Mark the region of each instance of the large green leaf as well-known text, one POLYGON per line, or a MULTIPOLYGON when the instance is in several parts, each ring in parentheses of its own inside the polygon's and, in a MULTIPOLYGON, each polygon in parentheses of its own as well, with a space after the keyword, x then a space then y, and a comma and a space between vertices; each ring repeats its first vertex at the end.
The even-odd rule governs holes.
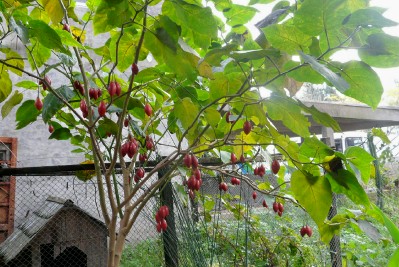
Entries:
POLYGON ((191 100, 191 99, 187 97, 176 103, 175 104, 174 114, 180 121, 183 127, 183 128, 187 130, 194 122, 194 126, 195 125, 194 121, 197 116, 199 112, 198 108, 191 100))
POLYGON ((292 174, 291 179, 291 188, 293 192, 295 197, 298 201, 306 210, 315 222, 317 225, 321 225, 327 217, 329 211, 331 206, 332 200, 332 193, 330 185, 327 179, 323 176, 314 176, 309 173, 303 172, 297 170, 292 174))
POLYGON ((23 94, 16 90, 13 95, 13 96, 8 99, 4 104, 1 109, 1 113, 3 118, 5 118, 10 112, 13 108, 21 102, 23 98, 23 94))
POLYGON ((384 223, 390 234, 395 244, 399 244, 399 230, 398 228, 392 220, 379 208, 374 204, 372 204, 372 209, 369 210, 372 212, 376 212, 377 215, 382 218, 384 223))
POLYGON ((389 260, 388 267, 395 267, 399 266, 399 248, 397 248, 389 260))
POLYGON ((115 51, 110 53, 112 61, 115 62, 118 60, 118 64, 117 66, 120 71, 125 71, 134 61, 135 54, 138 41, 135 35, 129 32, 125 32, 120 39, 119 33, 114 35, 113 34, 109 47, 110 51, 115 51), (117 55, 116 53, 117 50, 117 55))
POLYGON ((344 169, 339 169, 337 173, 330 172, 326 174, 326 176, 330 182, 331 186, 333 192, 340 194, 344 194, 356 204, 361 205, 368 207, 370 206, 370 201, 366 193, 363 188, 358 181, 355 175, 349 171, 344 169))
POLYGON ((6 70, 2 70, 0 74, 0 103, 4 101, 11 93, 12 89, 12 82, 9 76, 9 74, 6 70))
POLYGON ((83 47, 81 43, 80 43, 75 39, 73 37, 70 33, 64 30, 58 29, 55 30, 60 37, 63 44, 68 46, 77 47, 83 49, 83 47))
POLYGON ((243 25, 247 23, 253 18, 257 11, 257 9, 247 6, 234 4, 227 8, 225 9, 223 13, 226 19, 227 24, 233 27, 239 25, 243 25))
POLYGON ((390 144, 391 142, 391 141, 388 137, 386 133, 380 128, 373 128, 372 131, 372 135, 381 139, 381 141, 385 143, 386 144, 390 144))
POLYGON ((342 78, 328 68, 324 65, 320 63, 313 57, 309 55, 307 55, 301 52, 299 52, 303 60, 310 65, 313 69, 319 73, 335 86, 336 89, 342 93, 343 93, 349 88, 349 84, 342 78))
POLYGON ((174 0, 172 1, 168 0, 163 3, 162 10, 163 14, 167 16, 178 25, 182 28, 182 36, 186 37, 189 44, 194 44, 206 50, 210 45, 212 39, 217 37, 217 25, 212 13, 211 9, 209 7, 205 8, 195 5, 191 5, 179 0, 174 0))
POLYGON ((52 49, 63 52, 64 53, 68 53, 68 50, 65 49, 63 45, 60 37, 57 33, 57 32, 44 22, 40 20, 31 20, 29 23, 29 33, 30 37, 35 37, 43 46, 47 48, 52 49))
POLYGON ((252 60, 263 59, 270 56, 275 57, 280 56, 280 52, 278 50, 272 49, 260 49, 256 50, 235 51, 230 53, 230 57, 231 57, 238 61, 244 61, 244 62, 252 60))
POLYGON ((359 9, 349 16, 349 19, 347 19, 345 25, 349 25, 357 27, 358 26, 369 27, 371 26, 380 28, 385 27, 395 26, 399 24, 398 23, 388 19, 384 17, 381 13, 374 9, 369 8, 367 9, 359 9))
POLYGON ((262 30, 266 37, 273 47, 290 54, 298 54, 298 51, 302 50, 306 52, 308 51, 308 47, 312 44, 312 40, 311 36, 307 35, 300 31, 296 27, 292 25, 282 24, 275 24, 262 29, 262 30))
POLYGON ((381 68, 388 68, 395 67, 399 66, 399 37, 395 36, 391 36, 387 34, 383 33, 376 33, 371 35, 367 39, 367 44, 359 50, 359 55, 361 60, 365 62, 371 66, 381 68))
POLYGON ((71 134, 69 129, 65 128, 57 128, 59 129, 55 129, 53 133, 50 135, 49 139, 63 140, 67 140, 72 137, 72 134, 71 134))
POLYGON ((15 51, 14 51, 9 48, 1 48, 0 51, 6 54, 6 59, 7 63, 11 65, 17 67, 15 68, 7 68, 11 71, 16 74, 20 76, 22 75, 22 71, 24 68, 24 61, 20 54, 15 51))
POLYGON ((9 24, 10 22, 10 28, 14 31, 15 31, 18 37, 19 37, 23 44, 27 44, 29 41, 29 36, 28 29, 19 21, 15 21, 13 17, 10 17, 9 24))
POLYGON ((309 128, 310 124, 307 118, 301 113, 301 109, 296 101, 284 96, 279 96, 273 95, 266 103, 267 108, 269 117, 273 120, 277 120, 282 121, 285 126, 293 132, 303 137, 309 136, 309 128))
POLYGON ((16 128, 17 130, 22 128, 35 121, 36 121, 37 117, 40 113, 36 108, 34 104, 36 102, 33 100, 27 100, 19 107, 16 113, 16 118, 17 124, 16 128))
POLYGON ((332 128, 335 132, 341 132, 341 129, 337 121, 332 118, 328 113, 322 112, 318 110, 312 105, 311 107, 307 107, 307 106, 298 101, 299 102, 302 109, 307 113, 311 114, 314 121, 319 124, 332 128))
POLYGON ((117 1, 119 2, 111 1, 107 1, 103 0, 98 6, 94 15, 93 22, 94 34, 105 33, 116 27, 122 27, 122 24, 130 20, 132 16, 131 8, 130 10, 128 1, 117 1))
POLYGON ((209 63, 210 65, 215 66, 220 66, 221 61, 226 57, 229 56, 230 52, 236 49, 238 45, 234 44, 229 44, 225 46, 220 48, 215 48, 211 50, 208 51, 203 60, 209 63))
POLYGON ((28 46, 28 49, 30 49, 31 53, 28 53, 28 60, 30 64, 31 68, 35 69, 34 68, 43 66, 46 62, 51 56, 51 50, 42 45, 39 41, 32 39, 31 40, 32 45, 28 46))
POLYGON ((226 96, 232 94, 236 93, 241 86, 243 82, 245 77, 243 75, 236 73, 231 74, 215 73, 214 78, 215 79, 210 82, 210 95, 212 100, 218 99, 226 96))
POLYGON ((353 146, 354 147, 350 147, 345 151, 345 155, 348 161, 352 163, 360 172, 361 173, 361 177, 365 184, 367 184, 371 175, 371 165, 374 159, 372 156, 363 149, 361 147, 353 146))
MULTIPOLYGON (((59 110, 64 106, 64 104, 55 94, 51 93, 48 93, 43 102, 42 117, 44 122, 47 123, 57 112, 59 110)), ((75 91, 71 90, 69 87, 65 86, 61 86, 60 88, 54 90, 57 95, 63 98, 67 102, 75 96, 75 91)))
POLYGON ((380 79, 377 74, 370 66, 363 62, 359 61, 351 61, 342 65, 341 74, 349 84, 349 89, 344 92, 344 94, 368 105, 375 109, 378 105, 381 99, 383 91, 384 91, 380 79))
POLYGON ((60 0, 41 0, 42 4, 48 16, 50 17, 53 24, 57 24, 60 23, 63 18, 64 14, 64 12, 60 2, 60 0))
POLYGON ((330 157, 330 156, 334 155, 334 151, 328 146, 321 141, 315 136, 311 137, 304 138, 303 143, 301 144, 299 152, 301 154, 313 159, 315 163, 321 163, 325 162, 326 157, 330 157))
POLYGON ((288 61, 284 66, 284 71, 288 71, 287 76, 299 82, 306 82, 314 84, 321 84, 325 82, 325 80, 322 75, 321 75, 310 66, 308 65, 297 68, 295 67, 298 67, 300 63, 292 61, 288 61))

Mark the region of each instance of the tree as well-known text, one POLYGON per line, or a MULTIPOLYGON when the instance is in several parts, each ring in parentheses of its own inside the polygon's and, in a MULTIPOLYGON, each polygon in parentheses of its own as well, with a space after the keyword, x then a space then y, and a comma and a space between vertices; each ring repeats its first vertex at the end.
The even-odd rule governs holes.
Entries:
MULTIPOLYGON (((75 13, 75 1, 58 0, 18 1, 8 0, 0 3, 2 13, 0 98, 3 117, 19 104, 16 114, 17 128, 21 129, 41 116, 52 132, 50 138, 69 140, 94 163, 103 218, 109 230, 108 266, 118 266, 126 236, 146 203, 163 185, 179 172, 177 167, 185 164, 188 176, 194 175, 197 166, 188 163, 205 154, 220 158, 226 163, 216 170, 225 177, 236 174, 224 166, 230 164, 230 153, 251 161, 259 148, 275 147, 296 170, 292 173, 290 189, 277 197, 281 202, 292 201, 307 211, 318 226, 324 241, 328 241, 349 219, 339 214, 330 221, 326 220, 334 192, 345 194, 368 214, 386 222, 387 218, 371 203, 354 173, 357 168, 365 182, 370 175, 371 158, 364 150, 352 149, 343 154, 336 152, 311 135, 308 121, 302 112, 310 113, 316 121, 339 132, 339 125, 329 116, 292 98, 302 83, 327 84, 345 95, 376 108, 384 89, 372 67, 393 67, 399 65, 396 49, 398 38, 384 33, 382 28, 398 24, 383 17, 381 9, 369 7, 364 0, 347 1, 341 0, 325 1, 313 0, 297 1, 291 5, 288 1, 277 2, 268 16, 258 24, 261 34, 254 39, 245 26, 259 11, 254 5, 271 3, 275 1, 252 0, 245 6, 226 1, 214 1, 172 0, 159 1, 87 0, 87 12, 80 16, 75 13), (175 143, 169 147, 170 153, 156 164, 150 172, 144 173, 137 159, 144 163, 169 136, 173 136, 175 143), (357 49, 361 60, 343 63, 330 61, 330 56, 343 49, 357 49), (276 130, 271 121, 280 121, 294 133, 305 139, 301 147, 276 130), (119 162, 123 171, 122 191, 118 191, 114 170, 119 162), (36 99, 24 99, 17 87, 37 91, 36 99), (168 169, 162 179, 154 181, 151 177, 167 165, 168 169), (151 67, 138 69, 149 56, 156 61, 151 67), (145 195, 137 195, 143 183, 148 189, 145 195), (89 44, 91 32, 102 37, 89 44), (54 86, 51 81, 56 78, 62 80, 62 86, 54 86), (271 96, 262 96, 267 89, 271 96)), ((271 188, 259 188, 244 177, 242 182, 249 183, 258 193, 273 195, 271 188)), ((189 185, 191 194, 201 183, 197 176, 189 185)))

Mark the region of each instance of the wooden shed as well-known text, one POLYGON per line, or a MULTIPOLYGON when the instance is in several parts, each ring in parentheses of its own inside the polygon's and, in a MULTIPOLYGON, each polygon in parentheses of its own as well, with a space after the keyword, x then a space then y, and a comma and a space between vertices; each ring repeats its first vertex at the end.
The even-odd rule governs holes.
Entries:
POLYGON ((103 222, 99 221, 77 206, 70 200, 65 200, 53 197, 48 197, 38 209, 30 214, 26 218, 0 246, 0 266, 14 267, 45 267, 60 266, 99 267, 106 266, 107 262, 107 229, 103 222))

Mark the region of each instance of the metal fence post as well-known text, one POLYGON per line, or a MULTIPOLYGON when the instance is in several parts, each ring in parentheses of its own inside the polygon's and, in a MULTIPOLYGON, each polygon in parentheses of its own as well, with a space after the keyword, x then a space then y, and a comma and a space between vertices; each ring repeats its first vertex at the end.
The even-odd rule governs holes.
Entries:
POLYGON ((369 132, 368 137, 368 148, 369 146, 370 153, 375 159, 373 162, 373 163, 375 167, 376 183, 377 191, 377 206, 381 209, 383 209, 383 205, 382 186, 382 178, 381 173, 379 167, 378 157, 377 155, 375 146, 373 142, 373 137, 369 132))
MULTIPOLYGON (((172 185, 170 181, 169 181, 161 187, 161 191, 160 195, 161 205, 167 205, 169 209, 170 213, 166 218, 167 224, 168 226, 166 231, 162 234, 164 251, 165 265, 167 267, 178 267, 178 246, 176 230, 174 211, 173 189, 172 185)), ((167 168, 162 168, 158 173, 158 179, 162 179, 167 172, 167 168)))

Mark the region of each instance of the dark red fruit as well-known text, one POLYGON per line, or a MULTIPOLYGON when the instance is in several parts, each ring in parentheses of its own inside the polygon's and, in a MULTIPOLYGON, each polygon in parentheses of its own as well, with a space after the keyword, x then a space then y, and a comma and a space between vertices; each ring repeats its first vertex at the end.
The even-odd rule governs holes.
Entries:
POLYGON ((152 150, 154 147, 154 143, 151 137, 149 137, 146 141, 146 146, 147 150, 152 150))
POLYGON ((51 85, 51 80, 46 74, 44 77, 44 81, 46 82, 40 81, 39 80, 39 85, 42 85, 43 90, 47 90, 49 88, 47 87, 51 85))
POLYGON ((197 157, 195 155, 191 155, 191 164, 193 169, 197 169, 199 164, 198 161, 197 157))
POLYGON ((139 154, 139 160, 142 164, 146 162, 147 160, 147 155, 145 154, 139 154))
POLYGON ((132 71, 133 74, 136 75, 138 74, 139 70, 139 69, 136 63, 133 63, 131 67, 132 71))
POLYGON ((281 217, 282 216, 282 212, 280 211, 276 212, 279 214, 277 215, 281 217))
POLYGON ((273 202, 273 210, 274 212, 278 212, 279 211, 278 204, 277 202, 273 202))
POLYGON ((278 203, 278 210, 282 213, 284 211, 284 207, 282 203, 278 203))
POLYGON ((243 163, 245 162, 245 158, 244 154, 241 154, 240 158, 240 162, 243 163))
POLYGON ((232 177, 231 182, 233 185, 240 185, 240 180, 235 177, 232 177))
POLYGON ((233 153, 231 153, 231 161, 234 165, 237 161, 237 159, 235 154, 233 153))
POLYGON ((258 174, 261 178, 262 177, 265 175, 265 168, 263 164, 261 164, 258 169, 258 174))
POLYGON ((124 143, 121 147, 121 153, 123 158, 125 155, 127 155, 129 147, 129 144, 128 143, 124 143))
POLYGON ((54 131, 54 127, 50 124, 48 127, 48 131, 51 133, 55 132, 54 131))
POLYGON ((145 174, 145 170, 142 168, 140 168, 136 170, 136 174, 139 178, 143 178, 145 174))
POLYGON ((128 127, 129 123, 129 119, 127 117, 124 121, 124 126, 127 127, 128 127))
POLYGON ((257 193, 255 190, 252 194, 252 197, 255 201, 257 197, 257 193))
POLYGON ((226 122, 229 123, 230 123, 230 118, 231 112, 229 111, 227 112, 226 113, 226 122))
POLYGON ((89 91, 89 97, 92 99, 97 100, 99 97, 99 92, 102 92, 98 89, 90 88, 89 91))
POLYGON ((307 225, 306 228, 306 233, 310 238, 312 235, 312 231, 311 227, 307 225))
POLYGON ((219 190, 222 191, 222 190, 226 192, 228 188, 227 184, 225 182, 221 182, 219 185, 219 190))
POLYGON ((163 219, 160 223, 162 231, 166 231, 167 227, 167 223, 165 219, 163 219))
POLYGON ((187 182, 187 187, 192 190, 195 190, 196 186, 196 179, 194 175, 190 176, 190 177, 187 182))
POLYGON ((300 230, 300 234, 303 238, 304 236, 307 232, 306 226, 303 226, 300 230))
POLYGON ((278 160, 274 159, 271 165, 271 169, 274 174, 277 174, 279 172, 280 168, 280 162, 279 164, 278 160))
POLYGON ((186 154, 184 157, 183 161, 185 166, 188 168, 191 168, 192 162, 192 158, 190 154, 186 154))
POLYGON ((157 222, 156 229, 158 231, 156 232, 161 233, 162 230, 160 222, 158 224, 157 222))
POLYGON ((155 216, 155 219, 157 223, 161 222, 162 219, 164 219, 164 217, 162 217, 161 213, 158 211, 155 216))
POLYGON ((80 92, 81 95, 84 95, 84 88, 82 84, 79 82, 81 81, 75 80, 73 84, 73 87, 80 92))
POLYGON ((106 109, 106 105, 104 101, 101 101, 98 107, 98 112, 100 117, 104 117, 106 113, 107 107, 106 109))
POLYGON ((259 169, 257 166, 254 170, 254 175, 258 175, 259 173, 259 169))
POLYGON ((263 207, 268 208, 268 206, 266 200, 262 200, 264 201, 262 203, 263 207))
POLYGON ((66 32, 70 32, 70 26, 69 25, 65 23, 64 25, 63 23, 63 30, 68 31, 66 32))
POLYGON ((144 110, 147 115, 147 116, 151 116, 152 114, 152 108, 150 104, 148 103, 146 103, 144 109, 144 110))
POLYGON ((38 97, 37 97, 34 104, 37 110, 39 111, 43 108, 43 104, 40 98, 38 97))
POLYGON ((116 86, 117 88, 115 81, 111 81, 108 87, 108 91, 111 97, 113 97, 116 93, 116 89, 117 91, 116 86))
POLYGON ((158 213, 159 211, 160 216, 163 218, 164 218, 169 215, 169 210, 168 206, 164 205, 160 207, 158 213))
POLYGON ((137 146, 136 142, 130 141, 128 143, 128 149, 127 154, 129 158, 133 158, 133 157, 137 152, 137 146))
POLYGON ((116 81, 115 80, 115 85, 116 89, 115 90, 115 94, 118 96, 120 96, 121 92, 121 88, 120 84, 116 81))
POLYGON ((250 122, 249 121, 245 121, 243 127, 244 132, 245 134, 249 134, 251 132, 252 128, 252 126, 250 122))
POLYGON ((197 180, 200 180, 201 178, 201 173, 199 169, 195 169, 193 172, 193 174, 197 180))

